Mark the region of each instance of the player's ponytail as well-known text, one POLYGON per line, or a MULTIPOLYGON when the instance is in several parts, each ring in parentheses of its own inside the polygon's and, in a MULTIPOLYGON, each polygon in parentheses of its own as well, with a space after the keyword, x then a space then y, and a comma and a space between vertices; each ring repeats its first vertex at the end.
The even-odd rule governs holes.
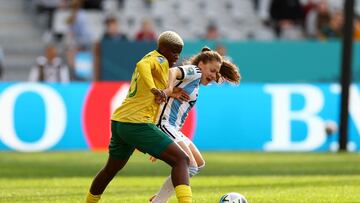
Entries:
POLYGON ((223 79, 231 83, 235 84, 239 84, 241 79, 241 75, 240 75, 238 67, 234 64, 229 61, 224 60, 222 63, 217 80, 218 84, 223 79))

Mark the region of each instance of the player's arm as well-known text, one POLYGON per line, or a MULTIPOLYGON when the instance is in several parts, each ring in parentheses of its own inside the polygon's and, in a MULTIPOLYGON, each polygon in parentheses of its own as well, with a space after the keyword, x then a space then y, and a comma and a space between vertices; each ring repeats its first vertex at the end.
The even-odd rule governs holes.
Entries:
POLYGON ((139 75, 142 79, 144 81, 145 87, 149 88, 151 92, 155 97, 155 102, 159 104, 165 101, 166 100, 166 96, 164 92, 161 90, 156 88, 151 71, 152 69, 151 63, 148 61, 142 61, 137 64, 137 70, 139 74, 139 75))
MULTIPOLYGON (((168 87, 162 91, 162 92, 156 89, 153 89, 151 90, 154 95, 155 95, 157 103, 166 102, 166 97, 168 96, 176 98, 178 97, 174 96, 174 88, 176 80, 177 77, 180 76, 181 72, 179 73, 177 69, 178 68, 172 68, 170 69, 169 70, 168 87), (165 94, 164 95, 164 99, 162 99, 162 97, 161 93, 165 94), (161 99, 158 99, 159 98, 161 99)), ((178 93, 178 90, 177 91, 178 93)))
POLYGON ((180 78, 182 76, 182 72, 178 69, 180 68, 175 67, 174 68, 170 68, 169 71, 168 87, 165 90, 164 88, 164 93, 165 91, 166 95, 171 96, 172 93, 176 82, 176 79, 180 78))
POLYGON ((182 68, 180 67, 174 67, 169 70, 169 86, 168 88, 172 89, 171 93, 168 93, 169 96, 177 99, 181 101, 189 101, 190 99, 190 97, 186 91, 185 91, 181 88, 174 87, 176 82, 176 80, 183 80, 185 75, 185 74, 182 68))
POLYGON ((137 70, 141 79, 142 78, 143 82, 144 81, 145 86, 151 90, 151 89, 156 88, 153 78, 151 70, 152 70, 151 63, 148 61, 142 61, 138 63, 137 64, 137 70))

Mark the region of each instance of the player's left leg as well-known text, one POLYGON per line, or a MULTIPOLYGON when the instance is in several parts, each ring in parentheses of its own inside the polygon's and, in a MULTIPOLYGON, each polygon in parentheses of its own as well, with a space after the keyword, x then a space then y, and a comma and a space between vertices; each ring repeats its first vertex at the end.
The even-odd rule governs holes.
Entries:
POLYGON ((188 140, 184 141, 188 143, 188 146, 191 151, 191 153, 196 161, 197 165, 198 168, 197 173, 199 173, 201 169, 205 167, 205 161, 202 155, 198 149, 195 145, 191 140, 187 139, 188 140))

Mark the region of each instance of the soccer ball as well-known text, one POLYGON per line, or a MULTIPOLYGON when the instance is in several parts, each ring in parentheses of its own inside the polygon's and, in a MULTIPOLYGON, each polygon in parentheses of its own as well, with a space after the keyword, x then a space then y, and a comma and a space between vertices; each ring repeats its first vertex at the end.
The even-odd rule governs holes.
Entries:
POLYGON ((327 120, 326 122, 325 120, 325 129, 326 135, 331 135, 335 134, 338 130, 338 125, 335 121, 331 120, 327 120))
POLYGON ((244 196, 238 193, 232 192, 230 193, 228 193, 222 196, 219 203, 248 203, 248 202, 244 196))

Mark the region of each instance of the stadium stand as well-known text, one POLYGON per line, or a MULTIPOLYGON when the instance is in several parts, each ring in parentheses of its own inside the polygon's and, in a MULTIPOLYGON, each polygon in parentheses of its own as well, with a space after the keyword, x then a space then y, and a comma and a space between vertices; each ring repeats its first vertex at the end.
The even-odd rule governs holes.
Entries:
MULTIPOLYGON (((117 18, 122 30, 128 37, 130 41, 135 40, 136 33, 140 30, 143 20, 148 19, 153 22, 155 35, 165 30, 173 30, 177 32, 186 40, 197 40, 206 39, 207 28, 215 25, 219 34, 216 39, 234 41, 240 41, 252 39, 257 40, 296 39, 315 39, 326 40, 326 37, 319 38, 315 25, 316 21, 312 19, 309 26, 313 28, 312 33, 307 30, 306 16, 298 22, 299 27, 295 32, 295 37, 287 37, 276 36, 273 27, 275 23, 270 14, 270 8, 274 0, 165 0, 79 0, 84 2, 83 6, 86 23, 94 43, 100 39, 104 32, 104 21, 106 16, 113 15, 117 18)), ((69 8, 72 0, 0 0, 0 44, 5 54, 3 80, 26 80, 31 66, 35 63, 35 59, 42 51, 46 44, 55 40, 61 46, 62 54, 65 55, 67 35, 69 31, 68 19, 71 13, 69 8), (38 7, 39 2, 60 3, 51 17, 45 12, 39 12, 38 7), (51 30, 48 29, 51 24, 51 30)), ((317 13, 312 4, 321 0, 297 0, 305 10, 312 11, 315 17, 317 13)), ((341 9, 343 0, 327 0, 330 14, 341 9)), ((360 15, 360 0, 356 0, 356 13, 360 15)))
MULTIPOLYGON (((230 0, 219 1, 189 0, 180 1, 172 0, 160 0, 154 1, 150 6, 146 6, 142 0, 126 0, 122 8, 116 12, 120 22, 129 35, 134 38, 135 33, 140 28, 142 21, 146 18, 150 18, 155 21, 156 32, 171 29, 177 31, 185 39, 189 40, 198 38, 203 35, 209 22, 218 24, 225 38, 232 39, 246 39, 254 35, 255 30, 261 29, 262 25, 254 10, 252 2, 249 0, 244 1, 230 0), (240 27, 243 29, 232 29, 235 27, 240 27)), ((97 10, 88 10, 86 13, 88 17, 91 28, 97 39, 101 36, 102 31, 102 21, 104 17, 104 12, 97 10)), ((64 20, 69 13, 65 10, 58 10, 55 15, 53 28, 55 32, 62 33, 66 32, 66 25, 64 20)))
POLYGON ((4 57, 2 48, 0 46, 0 80, 1 82, 3 71, 3 63, 4 57))
POLYGON ((0 0, 0 43, 5 55, 4 61, 3 80, 25 80, 27 79, 31 64, 33 64, 36 56, 40 54, 42 50, 42 30, 35 26, 31 17, 24 7, 24 2, 19 0, 10 1, 6 0, 0 0))

